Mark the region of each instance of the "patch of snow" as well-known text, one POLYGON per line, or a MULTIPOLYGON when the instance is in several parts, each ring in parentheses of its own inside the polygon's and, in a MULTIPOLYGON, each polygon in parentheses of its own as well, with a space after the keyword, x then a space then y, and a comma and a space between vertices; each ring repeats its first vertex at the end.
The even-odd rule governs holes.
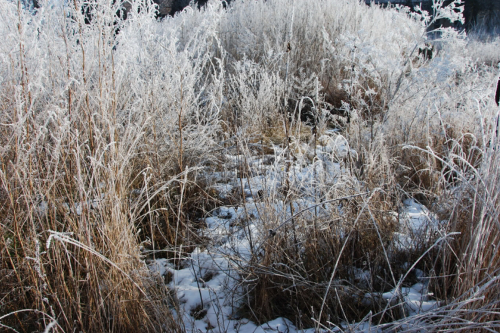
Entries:
POLYGON ((438 231, 440 227, 440 222, 435 215, 430 212, 425 206, 412 199, 407 199, 403 201, 403 207, 401 208, 399 216, 400 220, 400 231, 394 234, 397 239, 396 242, 400 250, 406 249, 409 250, 414 249, 430 240, 434 233, 438 231))
MULTIPOLYGON (((279 199, 279 190, 283 185, 287 176, 290 183, 302 192, 300 198, 293 201, 294 214, 300 211, 307 217, 308 214, 328 214, 332 209, 339 210, 338 203, 326 204, 317 206, 316 185, 319 177, 323 177, 322 182, 334 184, 348 171, 335 161, 337 157, 345 157, 349 152, 349 148, 342 135, 333 134, 321 137, 314 158, 307 163, 299 160, 291 164, 290 172, 283 178, 285 161, 278 148, 272 165, 264 165, 258 161, 259 157, 255 157, 256 163, 250 164, 261 170, 254 169, 247 178, 236 178, 237 173, 231 171, 209 175, 216 182, 212 187, 218 192, 219 198, 224 198, 237 188, 240 194, 242 185, 246 200, 238 206, 221 206, 212 211, 204 219, 207 228, 202 231, 204 236, 209 237, 212 241, 208 248, 197 248, 185 258, 181 269, 177 269, 165 259, 157 259, 149 265, 150 269, 160 275, 172 274, 168 287, 175 292, 180 305, 180 309, 187 331, 198 332, 210 331, 215 332, 315 332, 314 328, 299 330, 288 319, 277 318, 260 326, 245 318, 238 318, 237 310, 242 301, 240 297, 238 266, 247 264, 253 250, 259 249, 259 241, 269 236, 260 234, 270 228, 274 230, 291 216, 290 206, 279 199), (262 212, 269 211, 269 204, 272 208, 274 216, 263 216, 262 212), (273 201, 265 201, 266 196, 276 196, 273 201)), ((437 219, 421 204, 409 199, 404 201, 404 205, 399 214, 402 229, 397 234, 401 248, 408 249, 415 245, 411 241, 416 234, 424 237, 439 226, 437 219)), ((427 290, 426 280, 421 271, 416 270, 418 282, 411 287, 401 288, 400 293, 394 290, 381 294, 367 294, 362 301, 368 304, 375 298, 401 302, 409 317, 436 308, 439 304, 431 298, 427 290)), ((367 320, 356 324, 345 324, 340 327, 329 327, 329 331, 338 332, 345 328, 360 332, 380 331, 367 320)), ((355 268, 356 279, 368 283, 371 277, 369 271, 355 268)), ((226 159, 230 165, 242 160, 241 156, 226 155, 226 159)))

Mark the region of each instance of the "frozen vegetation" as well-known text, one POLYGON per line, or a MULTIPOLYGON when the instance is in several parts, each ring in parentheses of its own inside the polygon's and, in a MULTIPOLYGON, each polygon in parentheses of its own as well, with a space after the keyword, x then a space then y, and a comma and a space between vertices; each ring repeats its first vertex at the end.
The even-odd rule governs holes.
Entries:
POLYGON ((225 9, 220 1, 209 1, 205 8, 189 7, 175 16, 156 21, 153 4, 145 0, 127 2, 41 1, 36 12, 19 1, 0 0, 0 330, 16 332, 259 332, 499 331, 500 327, 500 256, 496 250, 500 240, 500 154, 497 119, 500 110, 494 99, 500 60, 500 38, 463 33, 449 28, 428 31, 436 19, 462 20, 459 0, 443 8, 443 0, 435 0, 435 16, 401 7, 383 8, 355 0, 237 0, 225 9))

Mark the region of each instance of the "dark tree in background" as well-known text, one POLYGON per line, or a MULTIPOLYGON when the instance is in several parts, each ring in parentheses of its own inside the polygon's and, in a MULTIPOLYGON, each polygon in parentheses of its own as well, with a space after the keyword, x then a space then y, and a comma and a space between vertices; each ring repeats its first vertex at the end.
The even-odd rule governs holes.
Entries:
POLYGON ((472 29, 477 28, 484 30, 486 32, 500 32, 500 0, 465 0, 464 9, 465 24, 467 31, 471 31, 472 29))

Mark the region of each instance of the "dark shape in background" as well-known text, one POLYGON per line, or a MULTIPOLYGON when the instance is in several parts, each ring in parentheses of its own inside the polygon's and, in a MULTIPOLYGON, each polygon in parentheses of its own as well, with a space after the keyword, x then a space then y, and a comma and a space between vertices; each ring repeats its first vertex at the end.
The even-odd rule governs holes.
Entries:
POLYGON ((433 57, 434 47, 432 44, 426 43, 425 47, 419 48, 418 55, 421 57, 425 60, 431 60, 433 57))
POLYGON ((500 33, 500 0, 466 0, 464 6, 465 27, 468 32, 474 29, 487 33, 500 33))
MULTIPOLYGON (((158 5, 158 11, 157 18, 163 18, 167 16, 174 16, 176 13, 181 11, 190 4, 191 0, 154 0, 152 1, 158 5)), ((205 6, 208 0, 193 0, 193 3, 196 4, 199 9, 204 6, 205 6)), ((225 7, 234 0, 220 0, 225 7)))

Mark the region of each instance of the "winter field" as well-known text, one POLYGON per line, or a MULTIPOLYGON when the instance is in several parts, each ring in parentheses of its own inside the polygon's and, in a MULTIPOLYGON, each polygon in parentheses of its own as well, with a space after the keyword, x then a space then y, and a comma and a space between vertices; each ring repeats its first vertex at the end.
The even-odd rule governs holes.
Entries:
POLYGON ((435 0, 435 16, 401 7, 384 9, 355 0, 301 0, 235 1, 227 9, 214 0, 200 11, 194 5, 175 16, 156 21, 153 5, 144 0, 130 2, 126 21, 120 4, 99 0, 92 7, 82 1, 42 1, 36 12, 19 1, 0 0, 0 331, 13 332, 481 332, 500 330, 500 155, 497 119, 500 109, 494 101, 500 61, 500 37, 460 32, 450 28, 427 31, 435 19, 462 20, 459 0, 444 8, 441 0, 435 0))

